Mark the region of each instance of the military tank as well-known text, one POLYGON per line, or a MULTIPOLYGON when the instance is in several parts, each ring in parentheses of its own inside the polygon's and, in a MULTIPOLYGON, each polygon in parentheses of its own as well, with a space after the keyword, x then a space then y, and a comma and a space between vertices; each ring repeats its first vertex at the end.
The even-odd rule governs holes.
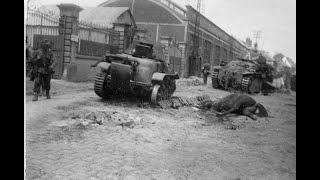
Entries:
POLYGON ((244 58, 239 58, 224 64, 220 64, 219 66, 214 66, 211 72, 212 83, 212 87, 217 89, 236 90, 246 93, 250 94, 257 93, 261 92, 266 79, 268 79, 268 73, 265 67, 267 64, 261 58, 257 60, 252 60, 244 58))
POLYGON ((118 95, 132 95, 141 98, 148 98, 152 104, 157 104, 158 101, 170 98, 176 89, 175 79, 179 79, 179 75, 171 70, 168 64, 164 60, 156 58, 156 52, 153 52, 153 44, 139 41, 134 41, 124 53, 113 54, 107 53, 103 59, 105 60, 96 65, 102 70, 95 76, 94 91, 100 98, 107 99, 111 96, 118 95))

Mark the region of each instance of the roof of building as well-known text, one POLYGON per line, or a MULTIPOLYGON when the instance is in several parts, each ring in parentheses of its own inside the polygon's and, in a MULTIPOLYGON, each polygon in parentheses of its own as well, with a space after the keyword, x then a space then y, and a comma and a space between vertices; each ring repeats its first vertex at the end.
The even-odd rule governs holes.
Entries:
MULTIPOLYGON (((244 45, 242 46, 248 50, 250 49, 247 45, 241 42, 241 40, 231 35, 221 28, 214 23, 209 19, 203 15, 204 14, 199 13, 200 17, 206 19, 211 25, 215 27, 220 31, 227 35, 228 37, 232 37, 238 42, 240 43, 238 44, 244 45)), ((188 9, 194 12, 199 12, 191 6, 190 5, 186 5, 187 9, 188 9)))
POLYGON ((184 19, 184 16, 175 11, 165 4, 158 0, 134 0, 134 4, 132 0, 109 0, 99 5, 99 7, 127 7, 131 9, 133 7, 132 13, 134 16, 136 22, 145 22, 156 23, 177 24, 183 24, 182 20, 184 19))
MULTIPOLYGON (((83 9, 79 14, 79 20, 88 23, 90 23, 108 28, 112 28, 113 27, 113 23, 116 21, 119 16, 129 9, 128 7, 83 7, 83 9)), ((55 5, 44 5, 39 8, 39 11, 43 13, 52 15, 59 16, 60 11, 58 7, 55 5)))
POLYGON ((250 47, 244 42, 238 38, 234 36, 230 35, 232 37, 238 42, 242 45, 248 50, 250 50, 250 47))
POLYGON ((110 28, 112 27, 114 22, 116 22, 117 18, 126 11, 130 9, 127 7, 116 7, 118 8, 110 7, 89 7, 91 8, 86 8, 82 11, 80 12, 79 19, 81 21, 87 22, 91 22, 95 24, 110 28))
MULTIPOLYGON (((184 13, 186 13, 186 8, 182 7, 176 3, 170 0, 155 0, 161 2, 163 4, 164 4, 163 1, 166 1, 174 6, 180 10, 184 13)), ((169 7, 174 13, 182 19, 186 19, 185 15, 183 15, 178 12, 170 7, 169 7)))
POLYGON ((182 7, 178 4, 171 0, 164 0, 167 1, 175 6, 180 9, 186 12, 186 8, 182 7))

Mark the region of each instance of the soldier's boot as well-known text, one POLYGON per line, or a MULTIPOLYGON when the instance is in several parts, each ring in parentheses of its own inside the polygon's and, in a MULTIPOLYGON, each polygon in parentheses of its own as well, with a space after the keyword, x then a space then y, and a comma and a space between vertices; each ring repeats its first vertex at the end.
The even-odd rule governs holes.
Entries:
POLYGON ((49 91, 47 89, 46 94, 47 99, 51 99, 51 97, 49 91))
POLYGON ((44 90, 42 90, 42 96, 46 96, 46 91, 44 90))
POLYGON ((33 97, 32 101, 38 101, 38 93, 34 93, 34 97, 33 97))

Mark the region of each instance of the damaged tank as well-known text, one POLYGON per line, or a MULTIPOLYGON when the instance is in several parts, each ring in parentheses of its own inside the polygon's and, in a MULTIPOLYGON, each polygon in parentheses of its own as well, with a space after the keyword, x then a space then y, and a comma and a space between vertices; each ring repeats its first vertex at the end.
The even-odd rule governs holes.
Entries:
POLYGON ((132 95, 141 98, 146 98, 150 100, 152 104, 157 104, 158 101, 170 98, 176 89, 176 84, 175 80, 179 79, 179 75, 173 72, 165 61, 161 59, 157 59, 155 54, 159 55, 159 52, 154 52, 153 44, 139 41, 134 41, 124 53, 114 54, 107 53, 105 56, 105 60, 97 65, 102 70, 95 76, 94 90, 97 95, 103 99, 107 99, 111 96, 116 95, 132 95))
POLYGON ((272 79, 270 70, 271 66, 265 63, 265 60, 263 56, 260 56, 254 60, 247 58, 238 58, 237 60, 231 61, 225 64, 221 64, 218 66, 214 66, 211 72, 212 83, 212 87, 218 89, 235 90, 249 94, 258 93, 262 91, 265 83, 269 82, 271 78, 272 79))

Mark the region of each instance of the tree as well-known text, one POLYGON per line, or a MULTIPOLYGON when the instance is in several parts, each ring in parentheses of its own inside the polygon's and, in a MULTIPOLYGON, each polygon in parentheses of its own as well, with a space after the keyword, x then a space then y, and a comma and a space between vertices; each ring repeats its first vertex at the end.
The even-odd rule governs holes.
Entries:
POLYGON ((281 60, 285 57, 282 53, 278 53, 273 56, 274 60, 279 61, 283 61, 281 60))

